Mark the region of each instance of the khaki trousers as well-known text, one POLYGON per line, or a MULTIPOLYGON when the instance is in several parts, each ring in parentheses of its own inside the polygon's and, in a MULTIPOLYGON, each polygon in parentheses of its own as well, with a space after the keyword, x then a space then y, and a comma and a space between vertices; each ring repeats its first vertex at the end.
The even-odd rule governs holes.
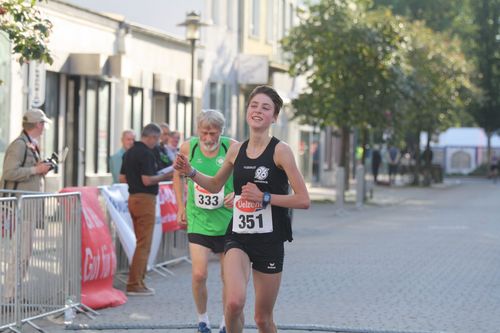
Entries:
POLYGON ((136 237, 136 246, 132 262, 130 266, 127 287, 127 291, 137 291, 145 288, 144 279, 147 268, 148 259, 150 252, 156 216, 156 196, 152 194, 139 193, 130 195, 128 201, 128 206, 133 222, 134 230, 136 237))
MULTIPOLYGON (((21 221, 21 230, 22 234, 21 239, 21 246, 20 248, 21 252, 19 256, 21 269, 21 279, 24 279, 28 270, 31 255, 33 247, 32 244, 33 241, 34 223, 27 221, 21 221)), ((13 300, 15 295, 16 279, 16 267, 15 256, 17 248, 16 234, 17 230, 12 233, 12 238, 9 240, 11 245, 11 255, 9 256, 5 274, 5 284, 3 293, 3 297, 8 300, 13 300)), ((2 246, 9 245, 7 244, 2 244, 2 246)))

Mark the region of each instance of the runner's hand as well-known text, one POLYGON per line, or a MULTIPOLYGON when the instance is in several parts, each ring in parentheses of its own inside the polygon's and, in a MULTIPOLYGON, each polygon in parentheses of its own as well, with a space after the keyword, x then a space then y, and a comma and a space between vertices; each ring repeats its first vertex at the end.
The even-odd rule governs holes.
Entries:
POLYGON ((187 220, 185 212, 185 209, 181 208, 179 206, 177 214, 177 224, 182 227, 186 226, 187 224, 187 220))
POLYGON ((247 200, 255 202, 262 202, 263 198, 263 192, 259 190, 259 189, 254 183, 248 182, 247 183, 247 184, 242 186, 241 198, 247 200))
POLYGON ((174 169, 178 171, 182 174, 184 175, 188 175, 192 170, 192 168, 189 162, 187 157, 183 154, 179 153, 176 157, 174 164, 174 169))
POLYGON ((224 206, 229 209, 231 209, 233 208, 234 200, 234 192, 230 192, 232 193, 227 194, 224 199, 224 206))

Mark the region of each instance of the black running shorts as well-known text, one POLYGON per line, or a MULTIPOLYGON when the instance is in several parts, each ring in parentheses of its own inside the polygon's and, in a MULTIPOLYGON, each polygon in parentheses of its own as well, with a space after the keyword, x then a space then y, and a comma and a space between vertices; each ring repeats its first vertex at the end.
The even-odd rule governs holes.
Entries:
POLYGON ((188 241, 191 243, 197 244, 205 247, 211 249, 213 253, 220 253, 224 252, 224 246, 225 236, 211 236, 194 233, 188 233, 188 241))
POLYGON ((226 253, 233 248, 238 248, 247 254, 252 264, 252 269, 264 273, 273 274, 282 272, 284 259, 284 246, 283 242, 275 243, 260 243, 250 244, 241 242, 234 238, 233 235, 228 235, 225 243, 224 252, 226 253))

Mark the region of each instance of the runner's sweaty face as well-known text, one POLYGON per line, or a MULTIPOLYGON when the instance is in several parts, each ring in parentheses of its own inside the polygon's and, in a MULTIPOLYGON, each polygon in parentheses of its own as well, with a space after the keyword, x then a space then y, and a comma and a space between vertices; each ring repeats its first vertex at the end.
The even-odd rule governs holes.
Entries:
POLYGON ((200 144, 204 150, 208 152, 212 152, 218 149, 221 132, 221 130, 214 126, 207 125, 205 126, 198 126, 198 135, 200 140, 200 144))

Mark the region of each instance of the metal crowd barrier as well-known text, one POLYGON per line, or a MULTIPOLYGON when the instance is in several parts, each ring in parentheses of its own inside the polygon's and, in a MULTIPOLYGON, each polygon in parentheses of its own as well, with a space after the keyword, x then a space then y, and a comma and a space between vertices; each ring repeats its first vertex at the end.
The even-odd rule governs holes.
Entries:
POLYGON ((161 275, 165 276, 162 271, 171 275, 175 275, 172 271, 167 268, 170 265, 185 261, 186 262, 191 263, 189 256, 189 244, 186 230, 176 230, 178 231, 164 233, 160 245, 156 259, 156 263, 153 270, 161 275))
MULTIPOLYGON (((189 244, 186 230, 175 230, 177 231, 163 233, 162 238, 156 258, 155 264, 152 270, 163 276, 167 276, 163 273, 167 273, 171 275, 175 275, 172 271, 167 268, 170 265, 182 262, 192 263, 189 257, 189 244)), ((167 181, 166 182, 162 182, 158 185, 171 185, 173 181, 167 181)))
MULTIPOLYGON (((161 241, 153 270, 164 277, 163 271, 171 275, 175 275, 172 271, 166 268, 170 265, 184 261, 190 263, 189 254, 189 249, 187 237, 187 232, 184 230, 178 230, 176 231, 163 233, 161 241)), ((116 235, 116 231, 113 231, 113 239, 115 246, 115 251, 117 259, 117 273, 124 274, 128 272, 129 266, 128 259, 124 250, 116 235)), ((110 224, 111 230, 115 230, 111 222, 110 224)))
MULTIPOLYGON (((189 248, 186 230, 178 230, 173 232, 166 232, 162 234, 162 238, 159 247, 154 266, 152 268, 153 271, 163 276, 167 276, 163 273, 174 274, 171 270, 167 269, 168 266, 185 261, 186 262, 191 263, 189 256, 189 248)), ((111 224, 109 213, 108 216, 108 222, 112 235, 115 246, 115 251, 117 259, 117 272, 121 274, 128 273, 129 265, 128 259, 116 233, 116 229, 112 222, 111 224)), ((161 184, 170 184, 173 182, 169 181, 160 183, 161 184)))
POLYGON ((21 333, 23 324, 27 324, 40 331, 44 331, 34 324, 33 320, 50 315, 62 313, 70 306, 82 312, 92 310, 81 304, 81 202, 79 193, 31 194, 16 192, 17 197, 0 198, 0 223, 1 227, 0 258, 0 331, 7 330, 21 333))

